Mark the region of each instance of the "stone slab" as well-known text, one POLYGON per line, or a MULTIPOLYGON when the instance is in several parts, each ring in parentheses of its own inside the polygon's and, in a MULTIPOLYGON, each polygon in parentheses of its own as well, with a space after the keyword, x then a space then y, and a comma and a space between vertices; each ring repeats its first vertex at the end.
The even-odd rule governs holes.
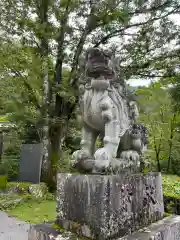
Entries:
POLYGON ((180 216, 170 216, 168 217, 163 219, 158 221, 158 222, 152 224, 146 228, 134 233, 134 234, 117 239, 120 240, 180 240, 180 216))
MULTIPOLYGON (((180 216, 170 216, 168 217, 163 219, 159 221, 148 226, 147 228, 141 229, 133 234, 125 237, 116 239, 117 240, 180 240, 180 216)), ((32 225, 30 228, 28 236, 28 240, 80 240, 84 238, 78 237, 69 232, 60 232, 59 230, 55 230, 52 226, 52 224, 42 223, 44 224, 32 225)))
POLYGON ((129 234, 162 218, 164 213, 161 174, 159 173, 150 173, 146 175, 140 174, 136 174, 127 176, 105 175, 91 175, 67 174, 59 173, 57 177, 57 216, 56 223, 67 230, 74 231, 80 235, 94 239, 114 239, 129 234))

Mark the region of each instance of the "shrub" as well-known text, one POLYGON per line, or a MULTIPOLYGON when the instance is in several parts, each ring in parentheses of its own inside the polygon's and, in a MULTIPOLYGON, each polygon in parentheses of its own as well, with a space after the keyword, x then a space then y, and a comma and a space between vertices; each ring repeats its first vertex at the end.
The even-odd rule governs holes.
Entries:
POLYGON ((15 208, 19 205, 27 201, 32 199, 32 196, 29 194, 7 194, 5 195, 1 195, 0 198, 0 210, 9 210, 15 208))
POLYGON ((32 184, 33 183, 25 182, 8 182, 7 185, 7 190, 8 192, 12 192, 21 194, 23 193, 27 193, 29 192, 29 188, 32 184))
POLYGON ((2 190, 6 189, 7 183, 7 178, 9 178, 5 175, 0 175, 0 190, 2 190))
POLYGON ((0 175, 7 175, 7 171, 6 167, 2 164, 0 164, 0 175))
POLYGON ((57 168, 57 172, 68 172, 70 171, 70 167, 71 159, 70 161, 71 157, 70 150, 66 149, 62 149, 64 150, 61 152, 60 160, 58 161, 57 168))
POLYGON ((31 198, 38 199, 42 199, 53 200, 55 199, 55 195, 48 192, 48 188, 46 184, 42 182, 38 184, 34 184, 27 182, 8 182, 7 185, 6 189, 8 193, 17 194, 23 195, 26 194, 31 196, 31 198))
POLYGON ((38 184, 31 184, 29 187, 29 193, 36 198, 45 198, 48 192, 48 188, 46 184, 45 183, 42 183, 38 184))
POLYGON ((8 180, 11 181, 15 181, 17 179, 19 170, 19 159, 17 159, 13 158, 13 155, 11 159, 11 157, 9 157, 2 162, 4 163, 1 163, 1 165, 5 170, 8 177, 8 180))
POLYGON ((180 177, 179 177, 175 175, 163 175, 163 186, 164 202, 165 212, 173 214, 179 214, 180 216, 180 177))

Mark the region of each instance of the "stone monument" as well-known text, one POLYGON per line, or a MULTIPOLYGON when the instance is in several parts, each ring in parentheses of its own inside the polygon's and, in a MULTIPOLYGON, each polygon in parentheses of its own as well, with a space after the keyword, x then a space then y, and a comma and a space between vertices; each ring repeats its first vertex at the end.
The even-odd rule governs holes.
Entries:
MULTIPOLYGON (((162 227, 164 210, 161 178, 161 174, 156 172, 145 174, 141 173, 142 155, 147 146, 148 141, 148 136, 146 128, 142 125, 137 123, 139 113, 137 108, 135 95, 129 92, 125 83, 118 75, 119 72, 115 57, 109 52, 96 48, 92 48, 87 51, 82 74, 79 81, 80 105, 83 123, 82 132, 81 148, 73 154, 72 167, 76 169, 76 173, 59 173, 57 177, 57 215, 56 224, 62 230, 74 232, 80 237, 99 240, 114 239, 131 240, 129 239, 150 240, 173 240, 177 239, 173 233, 177 228, 177 217, 175 220, 169 219, 164 222, 169 222, 169 227, 167 231, 169 238, 163 238, 161 232, 165 232, 162 227), (99 135, 103 141, 103 147, 96 150, 96 140, 99 135), (154 222, 158 222, 156 226, 151 226, 149 232, 142 229, 154 222), (162 236, 156 238, 156 232, 162 236)), ((31 227, 29 234, 29 240, 43 239, 58 239, 58 233, 50 230, 50 226, 44 227, 39 225, 31 227)))
POLYGON ((136 122, 139 115, 135 95, 128 93, 127 88, 125 84, 118 75, 118 66, 116 66, 114 56, 109 52, 94 48, 87 51, 85 60, 84 71, 79 82, 80 98, 80 107, 83 121, 81 148, 73 154, 73 167, 80 171, 82 174, 58 174, 57 210, 58 210, 57 224, 66 229, 73 231, 76 225, 76 231, 83 236, 95 239, 112 239, 126 235, 131 233, 138 229, 162 218, 163 214, 163 201, 161 183, 161 177, 159 173, 152 173, 145 176, 140 173, 142 154, 146 148, 147 142, 147 131, 144 126, 136 122), (103 148, 95 149, 96 140, 99 135, 103 140, 103 148))
POLYGON ((31 182, 35 184, 38 184, 40 181, 41 174, 41 170, 43 151, 43 144, 41 143, 38 143, 34 144, 22 144, 20 157, 20 161, 19 172, 18 181, 25 182, 31 182))

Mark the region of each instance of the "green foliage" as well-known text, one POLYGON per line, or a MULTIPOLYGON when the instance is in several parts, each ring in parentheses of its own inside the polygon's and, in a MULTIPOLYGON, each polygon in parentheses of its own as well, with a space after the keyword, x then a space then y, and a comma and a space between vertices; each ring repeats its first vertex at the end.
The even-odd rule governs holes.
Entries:
POLYGON ((33 184, 28 182, 8 182, 6 187, 6 191, 9 193, 13 193, 22 195, 23 194, 31 195, 32 198, 37 199, 47 199, 51 200, 54 199, 54 194, 52 194, 48 192, 48 188, 46 184, 41 182, 42 183, 37 184, 33 184))
POLYGON ((149 133, 149 140, 148 153, 147 151, 148 158, 155 161, 153 164, 157 166, 158 171, 164 170, 167 171, 172 171, 172 163, 173 159, 172 158, 174 149, 178 148, 178 134, 177 127, 179 123, 180 119, 180 115, 176 112, 174 112, 170 95, 167 89, 164 89, 160 81, 152 84, 148 87, 142 87, 137 90, 139 106, 140 106, 140 121, 147 126, 149 133))
POLYGON ((17 179, 17 178, 19 171, 19 159, 15 158, 13 157, 15 156, 11 156, 11 157, 4 159, 2 163, 0 165, 0 169, 2 169, 3 168, 5 173, 7 174, 8 178, 8 180, 13 180, 17 179))
POLYGON ((34 198, 41 199, 46 198, 47 192, 48 194, 48 188, 46 184, 45 183, 42 183, 38 184, 31 184, 28 189, 28 191, 34 198))
POLYGON ((165 211, 170 214, 180 214, 179 205, 180 207, 180 177, 179 177, 175 175, 163 175, 163 184, 162 182, 163 187, 164 201, 165 211))
POLYGON ((177 175, 180 176, 180 165, 179 152, 178 154, 178 158, 174 158, 174 153, 173 151, 172 160, 172 173, 177 175))
POLYGON ((21 140, 19 139, 19 135, 17 129, 13 128, 14 129, 9 129, 8 131, 3 133, 3 152, 0 165, 0 168, 4 168, 6 173, 8 176, 8 180, 11 181, 15 181, 17 178, 19 171, 20 154, 21 144, 21 140))
POLYGON ((71 153, 69 149, 66 148, 65 147, 61 153, 60 160, 58 161, 57 170, 59 172, 68 172, 70 171, 71 153))
POLYGON ((0 122, 8 122, 8 118, 5 114, 5 116, 0 116, 0 122))
POLYGON ((166 197, 172 197, 178 199, 180 199, 180 177, 179 177, 175 175, 163 175, 163 183, 162 181, 163 188, 163 192, 166 197))
POLYGON ((29 200, 31 197, 30 195, 26 194, 22 195, 16 194, 10 194, 6 195, 1 195, 0 198, 0 209, 1 211, 5 211, 16 208, 19 204, 21 204, 25 201, 29 200))
POLYGON ((7 175, 7 168, 2 164, 0 164, 0 175, 7 175))
MULTIPOLYGON (((175 0, 169 1, 164 1, 159 5, 155 0, 146 4, 132 1, 124 2, 99 0, 94 4, 90 1, 38 1, 14 1, 16 2, 2 0, 0 4, 0 28, 1 32, 0 41, 0 66, 1 78, 0 101, 3 113, 10 113, 8 119, 17 125, 21 138, 27 142, 45 141, 46 136, 45 127, 47 126, 52 134, 48 136, 49 144, 52 136, 54 143, 49 145, 48 148, 53 157, 49 154, 50 167, 58 167, 59 155, 60 148, 58 143, 66 137, 67 131, 63 131, 65 123, 66 127, 77 104, 77 80, 79 77, 79 62, 80 56, 88 46, 96 46, 108 44, 113 53, 119 56, 119 62, 123 80, 133 77, 143 78, 153 72, 164 72, 174 64, 172 54, 179 57, 179 27, 168 18, 169 15, 179 12, 180 6, 179 1, 175 0), (177 43, 173 50, 166 46, 175 39, 177 43), (56 150, 51 151, 52 145, 58 146, 56 150), (68 66, 69 70, 67 71, 64 66, 68 66), (136 24, 133 19, 138 19, 136 24), (109 42, 110 38, 114 41, 109 42), (58 131, 56 138, 54 137, 58 131)), ((72 150, 78 147, 79 139, 74 136, 70 139, 70 133, 66 146, 72 150)), ((156 137, 158 144, 163 131, 161 126, 156 137)), ((61 168, 64 169, 66 164, 62 158, 61 168)), ((56 175, 56 170, 52 175, 56 175)))
POLYGON ((30 192, 29 191, 29 188, 32 184, 33 183, 23 182, 8 182, 7 187, 7 191, 9 192, 13 192, 21 194, 30 192))

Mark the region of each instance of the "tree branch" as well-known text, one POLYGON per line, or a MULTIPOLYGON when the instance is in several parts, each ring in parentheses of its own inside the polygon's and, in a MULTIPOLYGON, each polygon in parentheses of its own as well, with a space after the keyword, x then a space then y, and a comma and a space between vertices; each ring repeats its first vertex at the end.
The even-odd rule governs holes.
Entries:
POLYGON ((11 69, 12 73, 13 73, 16 75, 14 76, 21 77, 23 81, 25 86, 28 90, 29 92, 29 96, 30 100, 34 103, 37 109, 41 112, 42 112, 42 108, 37 99, 34 93, 34 91, 30 84, 24 79, 27 77, 22 76, 22 74, 18 71, 11 69))
POLYGON ((141 10, 137 10, 133 12, 130 12, 129 15, 141 14, 146 13, 147 13, 159 10, 163 8, 164 7, 169 6, 167 5, 171 4, 172 1, 171 0, 167 0, 167 1, 163 3, 156 6, 156 5, 150 8, 145 9, 141 10))
MULTIPOLYGON (((93 15, 95 10, 95 6, 93 5, 92 4, 91 10, 87 19, 85 28, 83 33, 82 34, 76 49, 73 60, 71 66, 71 71, 69 76, 69 80, 70 86, 73 86, 75 84, 75 80, 76 80, 75 76, 74 76, 77 70, 78 65, 79 57, 83 49, 83 46, 87 36, 90 32, 91 22, 92 24, 93 15)), ((92 28, 91 31, 93 30, 92 28)))
POLYGON ((169 12, 163 16, 153 18, 148 20, 144 22, 132 24, 127 25, 124 27, 116 30, 108 34, 102 38, 99 42, 94 45, 94 47, 98 47, 101 44, 103 44, 109 39, 126 30, 133 27, 136 27, 151 23, 152 22, 156 21, 160 19, 162 19, 174 13, 175 13, 175 9, 173 9, 173 10, 169 12))

